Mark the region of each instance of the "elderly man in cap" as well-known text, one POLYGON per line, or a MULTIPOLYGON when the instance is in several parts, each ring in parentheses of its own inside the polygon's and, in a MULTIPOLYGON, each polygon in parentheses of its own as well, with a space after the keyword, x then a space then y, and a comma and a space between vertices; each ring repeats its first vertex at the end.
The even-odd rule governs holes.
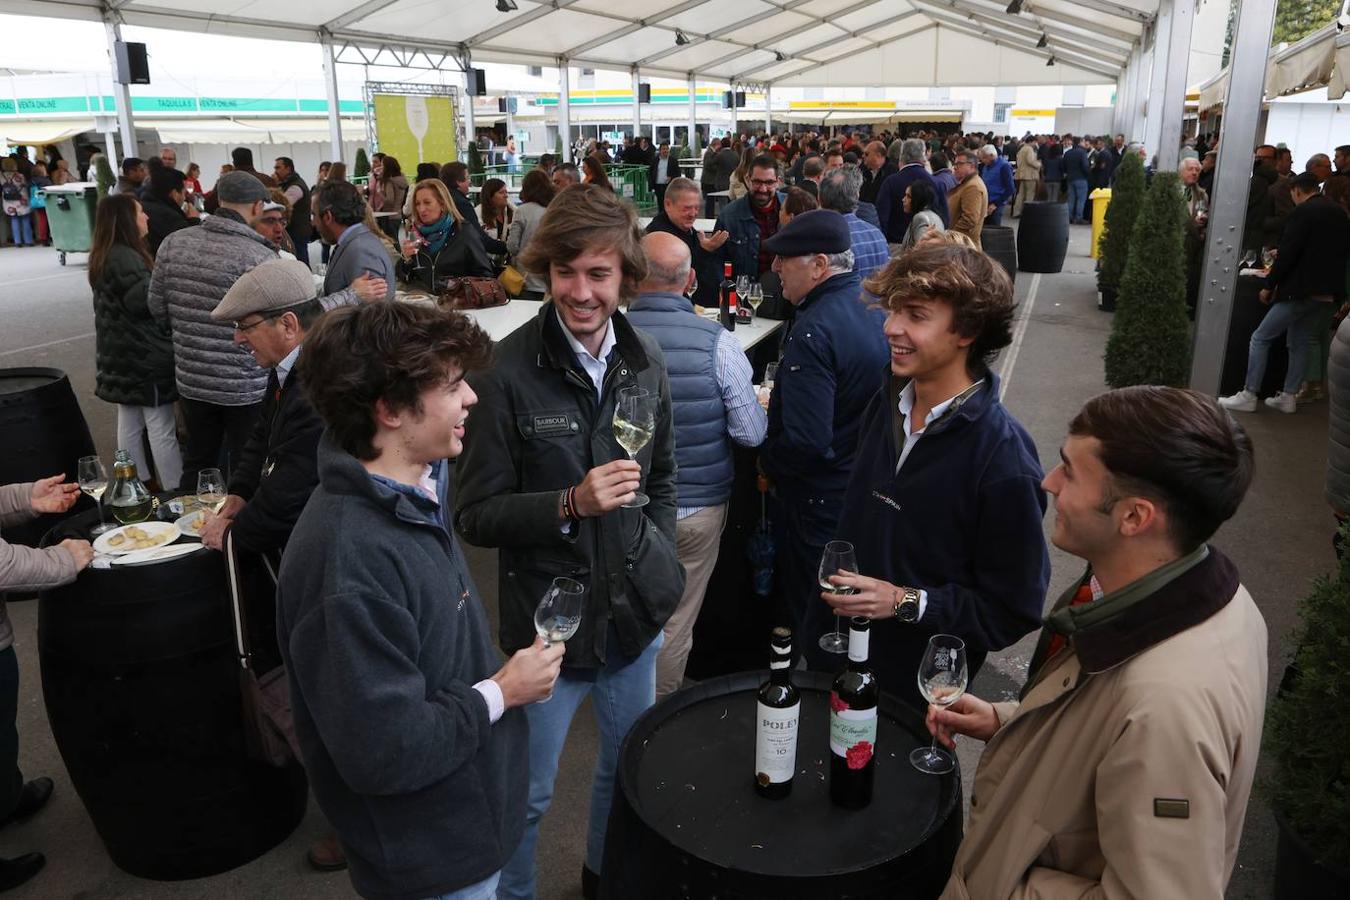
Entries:
MULTIPOLYGON (((808 604, 818 601, 817 569, 824 545, 833 538, 854 458, 862 413, 872 395, 883 382, 888 362, 883 313, 867 304, 854 264, 849 225, 843 216, 831 210, 815 210, 799 215, 767 241, 765 247, 774 254, 772 269, 781 279, 783 296, 796 308, 795 322, 786 341, 769 405, 767 435, 760 457, 760 468, 771 478, 780 507, 777 573, 781 620, 799 629, 808 604)), ((795 650, 819 635, 803 635, 794 644, 795 650)))
POLYGON ((267 187, 246 172, 229 172, 217 182, 218 209, 198 227, 182 229, 167 236, 160 245, 148 292, 148 307, 153 317, 170 325, 173 337, 176 376, 187 432, 181 489, 195 490, 200 469, 233 465, 251 432, 268 378, 249 355, 234 345, 231 326, 212 319, 211 313, 241 276, 259 264, 277 258, 277 247, 252 227, 269 198, 267 187))

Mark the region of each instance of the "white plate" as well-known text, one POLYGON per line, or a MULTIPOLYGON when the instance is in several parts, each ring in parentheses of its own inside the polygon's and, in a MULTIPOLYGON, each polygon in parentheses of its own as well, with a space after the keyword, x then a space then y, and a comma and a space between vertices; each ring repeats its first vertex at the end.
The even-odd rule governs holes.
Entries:
MULTIPOLYGON (((121 556, 138 551, 131 541, 125 534, 130 528, 138 528, 153 538, 158 538, 159 542, 156 547, 169 543, 178 537, 178 531, 173 523, 154 521, 147 521, 130 525, 121 526, 99 536, 93 545, 95 552, 121 556), (120 544, 115 545, 110 542, 119 534, 125 538, 120 544)), ((153 546, 142 549, 155 549, 153 546)))
POLYGON ((200 541, 200 531, 192 529, 192 524, 196 521, 198 530, 203 523, 206 515, 205 511, 199 510, 178 518, 173 524, 181 536, 200 541))
POLYGON ((204 549, 200 543, 184 543, 171 545, 124 555, 112 559, 112 565, 117 566, 150 563, 156 563, 175 558, 204 549))

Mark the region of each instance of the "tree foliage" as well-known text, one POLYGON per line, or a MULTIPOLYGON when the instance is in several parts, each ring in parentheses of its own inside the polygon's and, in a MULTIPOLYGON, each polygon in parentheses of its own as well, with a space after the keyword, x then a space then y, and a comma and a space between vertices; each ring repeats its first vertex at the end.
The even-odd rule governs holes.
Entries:
POLYGON ((94 180, 97 185, 97 192, 100 199, 106 196, 109 190, 116 184, 117 180, 107 156, 103 154, 95 154, 91 161, 94 173, 94 180))
POLYGON ((1183 226, 1186 213, 1178 175, 1173 172, 1156 172, 1133 229, 1128 258, 1120 284, 1112 330, 1105 353, 1106 381, 1112 389, 1145 384, 1184 387, 1188 384, 1190 364, 1190 328, 1185 299, 1185 274, 1183 244, 1183 226))
POLYGON ((1129 253, 1130 239, 1145 194, 1145 175, 1142 162, 1136 153, 1127 153, 1116 170, 1111 199, 1106 211, 1101 249, 1101 264, 1098 280, 1099 289, 1105 291, 1118 291, 1129 253))
MULTIPOLYGON (((1349 554, 1333 577, 1320 577, 1298 605, 1300 624, 1291 638, 1296 650, 1291 677, 1286 678, 1268 710, 1264 750, 1276 761, 1264 786, 1273 806, 1321 862, 1343 867, 1350 858, 1350 710, 1350 561, 1349 554)), ((1350 540, 1350 526, 1343 526, 1342 536, 1350 540)))
POLYGON ((1276 9, 1272 43, 1277 44, 1285 42, 1292 43, 1314 32, 1332 22, 1338 15, 1341 5, 1341 0, 1279 0, 1276 9))
POLYGON ((357 178, 368 176, 371 170, 369 160, 364 147, 357 147, 352 176, 357 178))

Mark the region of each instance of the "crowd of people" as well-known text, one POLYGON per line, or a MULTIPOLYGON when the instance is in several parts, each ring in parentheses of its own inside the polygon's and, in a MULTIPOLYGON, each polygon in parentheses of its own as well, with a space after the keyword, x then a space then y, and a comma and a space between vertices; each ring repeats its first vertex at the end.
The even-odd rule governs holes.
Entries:
MULTIPOLYGON (((960 733, 988 742, 948 895, 1108 891, 1140 896, 1218 896, 1231 874, 1261 739, 1266 675, 1266 628, 1233 563, 1207 542, 1239 506, 1252 477, 1251 441, 1216 401, 1190 391, 1149 387, 1110 392, 1088 402, 1069 424, 1057 467, 1045 474, 1033 439, 1002 402, 993 362, 1012 341, 1013 284, 980 246, 981 230, 1063 180, 1074 220, 1090 184, 1111 180, 1124 140, 917 134, 906 139, 748 135, 710 145, 700 180, 681 176, 670 146, 633 141, 619 158, 648 165, 662 207, 645 230, 605 177, 605 147, 587 148, 580 167, 545 156, 523 175, 519 207, 491 180, 472 204, 466 165, 419 163, 410 185, 396 159, 376 156, 365 192, 332 163, 309 188, 284 157, 265 175, 242 147, 206 195, 165 150, 99 203, 89 275, 96 307, 98 396, 118 406, 118 446, 154 456, 137 462, 165 488, 195 489, 198 470, 221 465, 229 473, 228 500, 201 530, 206 547, 236 546, 279 563, 275 593, 252 598, 255 622, 273 613, 301 761, 332 831, 309 850, 316 869, 346 868, 363 897, 534 898, 537 843, 573 719, 589 698, 600 738, 585 826, 582 893, 597 895, 621 744, 640 714, 683 685, 695 622, 717 557, 734 481, 733 447, 754 448, 775 504, 774 623, 790 627, 801 666, 835 670, 815 641, 839 615, 871 618, 871 664, 888 690, 921 712, 943 742, 960 733), (972 679, 986 657, 1042 629, 1020 705, 965 696, 946 710, 927 709, 914 678, 928 636, 947 632, 966 642, 972 679), (445 277, 494 277, 506 261, 525 272, 523 296, 547 299, 533 319, 495 343, 465 314, 393 300, 397 282, 435 291, 445 277), (761 284, 789 320, 767 404, 760 403, 750 361, 730 333, 705 317, 727 268, 761 284), (586 586, 580 627, 562 644, 539 637, 534 609, 559 576, 586 586), (615 406, 624 395, 647 397, 654 411, 651 440, 632 457, 614 439, 615 406), (498 637, 494 640, 460 541, 497 549, 498 637), (1053 544, 1087 564, 1083 575, 1043 619, 1051 565, 1041 520, 1054 507, 1053 544), (817 569, 825 543, 839 537, 855 544, 859 571, 828 574, 836 590, 822 591, 817 569), (720 190, 729 192, 708 234, 694 224, 720 190), (320 239, 326 264, 319 287, 306 247, 320 239), (183 411, 184 446, 174 433, 174 403, 183 411)), ((37 551, 0 543, 0 584, 9 589, 69 582, 93 555, 85 541, 37 551)), ((70 507, 75 495, 57 479, 0 491, 0 521, 70 507)), ((14 810, 39 807, 52 787, 17 777, 14 810)), ((18 686, 10 649, 0 649, 0 701, 18 686)), ((19 859, 0 863, 0 887, 32 876, 19 859)))

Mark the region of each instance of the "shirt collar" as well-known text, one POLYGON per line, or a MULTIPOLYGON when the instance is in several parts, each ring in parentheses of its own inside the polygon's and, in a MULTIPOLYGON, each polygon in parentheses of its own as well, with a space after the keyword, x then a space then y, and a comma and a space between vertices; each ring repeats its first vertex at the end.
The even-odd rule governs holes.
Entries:
POLYGON ((279 385, 284 386, 289 374, 293 368, 300 354, 302 344, 297 346, 284 358, 278 363, 275 369, 279 385))
POLYGON ((341 245, 356 237, 359 233, 367 230, 363 223, 356 223, 346 228, 339 237, 335 244, 341 245))
POLYGON ((606 323, 606 332, 601 344, 598 355, 592 355, 561 321, 559 316, 559 322, 564 337, 572 350, 579 358, 583 356, 603 364, 608 358, 610 353, 617 344, 612 319, 606 323))
MULTIPOLYGON (((942 417, 958 397, 972 394, 974 389, 983 384, 984 379, 980 379, 968 388, 934 406, 925 418, 922 428, 910 431, 911 434, 924 430, 931 423, 942 417)), ((900 394, 898 405, 900 413, 904 416, 908 427, 909 418, 914 406, 915 392, 914 383, 911 379, 905 386, 900 394)))

